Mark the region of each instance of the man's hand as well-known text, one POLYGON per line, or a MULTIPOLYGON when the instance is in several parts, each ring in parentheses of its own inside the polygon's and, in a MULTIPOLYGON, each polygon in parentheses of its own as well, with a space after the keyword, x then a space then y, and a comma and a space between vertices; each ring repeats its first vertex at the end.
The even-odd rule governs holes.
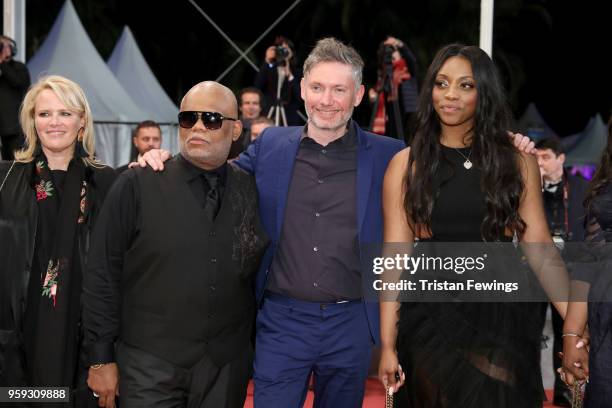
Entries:
POLYGON ((91 368, 89 369, 88 374, 87 384, 94 394, 98 396, 98 406, 100 407, 115 408, 115 397, 119 395, 118 385, 119 377, 118 368, 116 363, 108 363, 97 369, 91 368))
POLYGON ((513 140, 513 143, 518 150, 525 153, 530 154, 534 154, 535 156, 536 151, 534 142, 530 138, 519 133, 514 133, 509 131, 508 133, 509 137, 513 140))
POLYGON ((370 103, 375 103, 378 96, 378 92, 373 88, 370 88, 368 92, 368 95, 370 103))
POLYGON ((276 48, 275 46, 271 46, 267 48, 265 55, 265 59, 266 63, 270 64, 274 63, 276 56, 276 48))
POLYGON ((385 46, 386 45, 389 45, 399 48, 403 47, 403 42, 394 37, 390 36, 384 41, 385 46))
MULTIPOLYGON (((172 156, 170 152, 166 150, 162 149, 153 149, 138 158, 138 164, 143 168, 148 165, 155 171, 163 171, 164 167, 163 163, 171 158, 172 156)), ((131 163, 129 167, 132 167, 131 163)))

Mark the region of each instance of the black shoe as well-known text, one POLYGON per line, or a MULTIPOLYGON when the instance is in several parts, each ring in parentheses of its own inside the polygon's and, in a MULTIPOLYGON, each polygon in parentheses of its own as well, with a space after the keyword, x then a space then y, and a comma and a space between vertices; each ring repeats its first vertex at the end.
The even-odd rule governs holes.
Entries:
POLYGON ((571 402, 572 396, 570 390, 566 388, 567 389, 561 390, 555 390, 554 395, 553 401, 553 405, 560 407, 571 407, 571 402))

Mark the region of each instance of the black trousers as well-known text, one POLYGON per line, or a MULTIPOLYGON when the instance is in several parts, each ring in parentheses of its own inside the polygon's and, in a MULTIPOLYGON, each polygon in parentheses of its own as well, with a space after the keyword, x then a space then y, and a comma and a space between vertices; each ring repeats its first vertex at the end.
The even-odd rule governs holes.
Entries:
POLYGON ((245 401, 250 369, 252 365, 252 349, 236 350, 236 359, 221 367, 216 366, 206 354, 191 369, 183 368, 146 352, 120 342, 117 351, 117 359, 120 378, 119 389, 121 406, 132 408, 140 407, 155 408, 242 408, 245 401))

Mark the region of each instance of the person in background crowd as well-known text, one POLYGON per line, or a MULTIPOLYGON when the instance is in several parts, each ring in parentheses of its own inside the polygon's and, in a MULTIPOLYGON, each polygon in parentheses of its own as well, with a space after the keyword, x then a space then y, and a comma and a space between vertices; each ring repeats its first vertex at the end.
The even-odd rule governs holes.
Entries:
POLYGON ((257 88, 253 87, 249 87, 241 89, 239 96, 239 105, 240 117, 243 121, 243 128, 245 125, 245 121, 247 122, 256 118, 260 116, 262 111, 263 95, 261 91, 257 88))
MULTIPOLYGON (((161 147, 162 139, 162 133, 159 124, 151 120, 146 120, 139 123, 133 132, 133 138, 132 136, 133 145, 138 155, 131 162, 135 161, 145 153, 152 149, 158 149, 161 147)), ((119 174, 127 170, 129 163, 119 167, 115 170, 119 174)))
POLYGON ((5 35, 0 35, 0 147, 1 145, 0 158, 7 160, 13 160, 14 156, 14 151, 20 149, 24 143, 24 139, 19 124, 19 108, 25 94, 30 84, 30 76, 27 67, 21 62, 15 60, 16 50, 16 45, 15 41, 5 35))
MULTIPOLYGON (((286 123, 283 122, 282 114, 276 126, 281 126, 286 125, 290 126, 303 124, 304 122, 298 113, 301 107, 300 92, 300 80, 302 76, 302 72, 297 65, 295 57, 295 50, 292 41, 279 35, 275 40, 273 45, 267 48, 265 55, 265 60, 261 67, 255 79, 255 86, 263 92, 266 102, 266 108, 263 113, 266 117, 272 108, 282 107, 281 111, 285 111, 286 123), (280 97, 277 95, 280 89, 280 97)), ((273 119, 277 116, 274 113, 273 119)))
POLYGON ((247 148, 251 140, 251 122, 256 118, 260 117, 262 108, 263 96, 262 92, 258 88, 252 87, 242 88, 239 94, 239 102, 240 120, 242 121, 243 129, 242 133, 239 139, 233 142, 229 154, 229 160, 234 159, 247 148))
POLYGON ((250 135, 251 139, 250 142, 253 143, 265 129, 269 127, 274 126, 274 122, 270 119, 266 117, 260 117, 255 119, 251 123, 251 130, 250 135))
POLYGON ((26 137, 24 148, 15 153, 16 161, 0 162, 0 333, 0 387, 40 386, 45 387, 71 387, 71 399, 75 406, 97 406, 97 402, 88 389, 86 382, 87 368, 85 364, 81 323, 81 305, 82 283, 92 229, 96 225, 102 204, 115 177, 115 171, 94 159, 93 119, 85 94, 79 85, 61 76, 42 77, 26 94, 20 113, 22 130, 26 137))
POLYGON ((385 135, 408 141, 407 136, 410 132, 411 119, 417 107, 418 89, 416 74, 417 67, 416 58, 408 46, 396 38, 389 36, 380 45, 378 51, 378 79, 375 87, 369 90, 369 99, 373 106, 373 117, 370 127, 374 133, 385 135))

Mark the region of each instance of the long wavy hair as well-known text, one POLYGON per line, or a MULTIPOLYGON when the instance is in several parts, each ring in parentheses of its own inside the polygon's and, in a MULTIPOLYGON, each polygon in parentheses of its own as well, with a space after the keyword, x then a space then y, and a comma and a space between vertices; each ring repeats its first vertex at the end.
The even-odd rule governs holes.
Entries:
POLYGON ((585 208, 589 209, 594 199, 604 188, 607 184, 612 182, 612 117, 611 115, 608 125, 608 137, 607 146, 603 153, 599 164, 595 174, 590 182, 585 201, 585 208))
POLYGON ((518 160, 518 154, 508 135, 511 117, 505 94, 497 71, 492 61, 486 53, 478 47, 459 44, 450 44, 439 50, 429 68, 421 90, 416 118, 415 135, 412 145, 405 181, 404 207, 408 217, 414 225, 409 226, 415 231, 417 226, 431 230, 431 218, 436 192, 433 185, 433 179, 442 159, 440 146, 441 128, 440 120, 433 106, 432 94, 437 74, 446 61, 452 57, 463 57, 470 63, 477 90, 477 103, 471 135, 472 156, 474 164, 481 170, 481 187, 486 207, 486 213, 481 226, 481 235, 484 241, 495 241, 501 239, 507 227, 520 237, 525 229, 525 224, 518 211, 524 187, 518 160))

